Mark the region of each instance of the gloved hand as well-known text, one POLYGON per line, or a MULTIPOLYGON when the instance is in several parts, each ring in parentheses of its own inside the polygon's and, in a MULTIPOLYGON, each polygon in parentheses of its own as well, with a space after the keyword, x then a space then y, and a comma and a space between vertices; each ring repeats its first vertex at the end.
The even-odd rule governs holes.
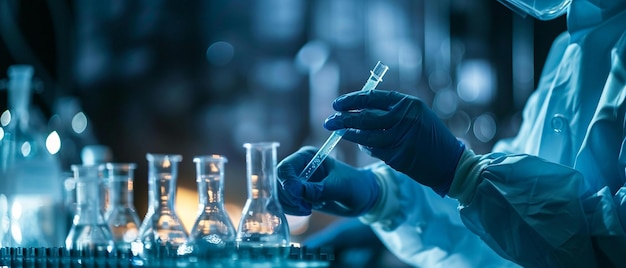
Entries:
POLYGON ((277 174, 280 184, 277 188, 279 200, 287 214, 301 216, 310 215, 312 209, 340 216, 358 216, 364 214, 374 205, 378 198, 380 189, 373 172, 365 169, 357 169, 331 157, 326 158, 308 181, 298 176, 317 151, 314 147, 307 146, 290 155, 281 161, 277 167, 277 174))
POLYGON ((334 101, 333 106, 337 112, 325 120, 324 127, 330 130, 347 129, 343 139, 358 143, 360 148, 372 156, 382 160, 396 170, 402 172, 421 184, 431 187, 439 194, 443 196, 448 192, 460 157, 465 147, 463 143, 457 140, 454 136, 431 110, 421 101, 415 97, 392 91, 371 90, 367 92, 359 91, 340 96, 334 101))

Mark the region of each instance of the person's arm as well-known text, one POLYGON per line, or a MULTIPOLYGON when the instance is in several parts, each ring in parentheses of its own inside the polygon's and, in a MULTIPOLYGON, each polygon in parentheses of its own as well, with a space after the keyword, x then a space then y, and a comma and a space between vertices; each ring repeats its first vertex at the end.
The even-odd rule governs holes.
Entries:
POLYGON ((481 237, 489 246, 503 256, 524 266, 533 267, 596 267, 602 264, 613 264, 608 267, 626 263, 626 257, 623 253, 626 245, 626 237, 619 218, 623 216, 624 187, 613 197, 606 187, 595 193, 586 192, 584 179, 580 173, 571 168, 528 155, 513 155, 491 154, 481 156, 475 155, 470 151, 465 151, 456 172, 460 179, 455 179, 448 194, 461 202, 461 216, 466 226, 481 237), (617 246, 612 248, 605 242, 617 246))
POLYGON ((593 161, 599 161, 619 173, 585 172, 587 177, 575 169, 528 155, 487 154, 483 156, 475 155, 470 151, 463 151, 448 195, 458 199, 462 205, 461 214, 464 223, 500 254, 525 266, 574 267, 613 267, 626 265, 626 233, 626 188, 623 184, 626 164, 626 106, 624 102, 626 91, 626 45, 622 45, 613 54, 613 67, 604 89, 600 104, 585 140, 591 143, 579 155, 575 166, 581 170, 589 170, 593 161), (618 177, 607 178, 602 174, 613 174, 618 177), (608 185, 614 185, 612 191, 608 185))
POLYGON ((369 224, 380 239, 392 253, 407 263, 421 267, 518 267, 517 265, 499 256, 477 236, 464 226, 459 215, 457 201, 450 198, 442 198, 429 188, 417 183, 407 176, 391 168, 383 163, 378 163, 369 167, 376 175, 377 180, 381 188, 381 195, 374 207, 366 214, 358 218, 363 222, 369 224))

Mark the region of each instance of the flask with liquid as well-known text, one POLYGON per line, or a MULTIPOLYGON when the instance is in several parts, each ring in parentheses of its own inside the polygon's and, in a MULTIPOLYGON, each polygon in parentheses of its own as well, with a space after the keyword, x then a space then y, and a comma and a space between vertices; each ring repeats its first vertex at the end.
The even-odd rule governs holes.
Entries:
POLYGON ((176 256, 178 247, 187 243, 188 236, 184 227, 175 210, 176 190, 176 185, 178 173, 178 166, 182 159, 182 155, 155 154, 147 153, 147 159, 149 164, 148 169, 148 210, 140 227, 138 239, 133 243, 132 248, 133 254, 141 257, 145 259, 176 256))
POLYGON ((0 117, 0 215, 3 219, 0 245, 11 247, 62 247, 67 230, 66 217, 59 217, 66 214, 63 197, 63 174, 57 154, 61 146, 60 139, 57 133, 48 129, 46 120, 38 110, 31 105, 32 79, 34 72, 33 67, 28 65, 11 65, 8 70, 9 79, 7 84, 8 94, 8 110, 4 111, 0 117))
POLYGON ((248 197, 243 209, 237 232, 236 241, 239 248, 246 248, 269 247, 273 248, 288 247, 290 243, 290 236, 289 227, 284 213, 277 196, 277 188, 276 167, 277 161, 276 150, 280 143, 274 142, 264 142, 260 143, 247 143, 243 145, 246 150, 246 163, 247 185, 248 197))

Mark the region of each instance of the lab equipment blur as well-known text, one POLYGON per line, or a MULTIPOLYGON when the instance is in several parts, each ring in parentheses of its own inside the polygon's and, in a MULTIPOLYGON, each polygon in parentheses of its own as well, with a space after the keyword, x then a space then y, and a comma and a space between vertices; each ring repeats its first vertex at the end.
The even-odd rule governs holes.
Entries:
POLYGON ((100 190, 101 172, 104 166, 100 165, 71 165, 76 183, 77 203, 77 213, 74 218, 72 226, 68 234, 65 243, 66 250, 94 250, 112 252, 114 245, 113 237, 109 228, 100 209, 100 190))
POLYGON ((237 232, 236 240, 238 247, 273 247, 277 248, 288 247, 290 243, 290 235, 288 223, 282 208, 277 197, 277 190, 276 185, 277 179, 276 175, 277 153, 278 142, 264 142, 260 143, 246 143, 243 145, 246 150, 246 168, 248 197, 243 209, 237 232))
POLYGON ((0 230, 0 245, 4 246, 23 247, 62 246, 65 235, 67 231, 66 218, 57 215, 65 215, 65 208, 63 203, 62 174, 59 160, 54 154, 58 152, 60 145, 59 135, 55 132, 48 132, 45 120, 40 111, 31 105, 32 80, 34 72, 33 67, 28 65, 11 65, 8 70, 8 110, 3 112, 1 117, 0 140, 0 214, 4 225, 0 230))
POLYGON ((224 167, 227 162, 227 158, 220 155, 210 155, 206 156, 198 156, 193 159, 196 166, 196 179, 199 197, 198 212, 195 222, 191 229, 187 251, 182 253, 190 253, 196 256, 227 258, 226 254, 233 253, 234 244, 236 235, 236 230, 224 206, 224 167))
POLYGON ((105 163, 108 179, 106 185, 109 195, 109 205, 105 214, 105 219, 111 231, 116 250, 117 249, 130 250, 132 242, 136 240, 141 222, 138 216, 133 203, 133 195, 134 171, 137 165, 133 163, 105 163))
MULTIPOLYGON (((332 151, 339 142, 346 130, 335 130, 320 148, 301 173, 299 177, 308 180, 325 159, 332 151)), ((374 68, 370 71, 370 75, 368 79, 360 91, 367 91, 375 89, 379 82, 381 82, 383 77, 388 70, 388 66, 385 65, 378 61, 374 68)))
POLYGON ((161 249, 171 250, 175 254, 177 248, 187 242, 188 236, 182 223, 175 210, 176 191, 178 174, 178 166, 182 159, 182 155, 164 154, 153 154, 149 153, 146 155, 148 162, 148 210, 139 229, 138 241, 133 242, 132 248, 133 254, 141 257, 145 259, 156 256, 161 254, 161 249))

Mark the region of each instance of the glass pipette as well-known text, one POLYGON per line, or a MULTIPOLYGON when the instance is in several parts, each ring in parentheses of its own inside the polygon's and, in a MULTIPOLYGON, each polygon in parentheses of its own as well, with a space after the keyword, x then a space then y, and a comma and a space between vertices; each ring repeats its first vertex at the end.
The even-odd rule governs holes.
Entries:
MULTIPOLYGON (((331 135, 317 152, 301 173, 299 177, 304 179, 309 180, 312 175, 340 141, 345 132, 345 128, 340 130, 333 131, 331 135)), ((370 75, 367 81, 363 87, 362 87, 361 91, 367 91, 375 89, 375 88, 382 79, 389 67, 385 65, 378 61, 374 69, 370 71, 370 75)))

